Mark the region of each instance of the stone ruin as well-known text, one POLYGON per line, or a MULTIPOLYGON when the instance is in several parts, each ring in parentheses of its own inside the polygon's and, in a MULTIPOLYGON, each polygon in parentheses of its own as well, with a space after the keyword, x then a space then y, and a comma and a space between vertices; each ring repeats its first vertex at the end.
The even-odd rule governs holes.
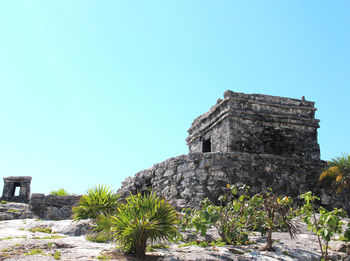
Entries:
POLYGON ((30 185, 32 177, 28 176, 11 176, 9 177, 4 177, 4 185, 2 199, 3 200, 14 202, 29 203, 30 197, 30 185), (18 195, 14 195, 17 194, 16 190, 18 187, 19 191, 18 195))
POLYGON ((194 120, 191 127, 188 131, 189 135, 186 141, 189 147, 190 153, 201 152, 241 152, 253 154, 267 154, 285 157, 300 158, 307 160, 320 160, 320 152, 317 137, 318 120, 314 118, 315 111, 314 102, 257 94, 249 95, 241 93, 235 93, 227 90, 224 94, 224 100, 220 100, 207 112, 194 120))
POLYGON ((178 208, 199 206, 200 202, 206 197, 215 202, 225 191, 227 184, 246 184, 250 186, 252 193, 257 193, 271 187, 276 193, 296 198, 300 193, 304 193, 310 190, 319 195, 324 205, 342 207, 350 212, 350 197, 348 191, 335 195, 334 190, 320 187, 318 181, 319 174, 326 166, 326 162, 320 160, 320 151, 317 139, 317 128, 319 128, 319 120, 314 118, 316 109, 311 101, 256 94, 245 94, 226 91, 223 100, 219 99, 209 111, 195 119, 188 131, 189 135, 186 140, 189 147, 189 154, 168 159, 136 174, 132 177, 128 177, 123 183, 119 192, 126 197, 129 193, 144 192, 151 189, 167 199, 178 208))
POLYGON ((56 220, 72 218, 72 207, 77 206, 81 196, 76 195, 64 196, 58 196, 35 193, 31 195, 30 190, 30 184, 33 177, 27 176, 12 176, 8 177, 4 177, 4 183, 3 194, 0 200, 11 202, 25 203, 29 203, 29 206, 23 206, 22 210, 9 213, 7 211, 7 203, 0 207, 0 220, 23 218, 39 218, 56 220), (18 189, 18 195, 16 195, 16 189, 18 189))

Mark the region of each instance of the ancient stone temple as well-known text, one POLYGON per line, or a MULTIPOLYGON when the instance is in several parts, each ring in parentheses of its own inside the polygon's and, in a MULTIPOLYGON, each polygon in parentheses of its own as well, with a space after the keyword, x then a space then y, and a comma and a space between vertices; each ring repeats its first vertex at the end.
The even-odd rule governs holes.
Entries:
POLYGON ((4 177, 4 185, 2 199, 7 201, 16 202, 28 203, 30 199, 30 185, 32 177, 28 176, 11 176, 9 177, 4 177), (18 190, 18 194, 17 195, 16 190, 18 190))
POLYGON ((130 192, 145 191, 150 188, 167 199, 179 208, 199 205, 200 201, 207 197, 212 201, 217 202, 218 197, 225 192, 226 184, 246 184, 250 186, 252 193, 257 193, 270 187, 278 194, 291 196, 295 198, 301 193, 317 189, 319 174, 326 163, 320 159, 320 152, 317 140, 317 131, 319 121, 314 117, 316 109, 311 101, 256 94, 245 94, 226 91, 223 100, 219 99, 215 105, 206 113, 195 119, 188 131, 189 135, 186 140, 189 147, 189 154, 178 156, 157 164, 126 179, 119 191, 126 197, 130 192))
POLYGON ((251 95, 226 91, 224 94, 224 100, 219 99, 217 103, 207 112, 194 120, 191 127, 188 131, 190 136, 187 139, 190 153, 199 152, 244 152, 256 154, 268 154, 286 157, 297 157, 307 159, 319 159, 320 155, 319 146, 317 142, 317 128, 319 127, 318 120, 314 118, 316 109, 313 102, 273 96, 255 94, 251 95))

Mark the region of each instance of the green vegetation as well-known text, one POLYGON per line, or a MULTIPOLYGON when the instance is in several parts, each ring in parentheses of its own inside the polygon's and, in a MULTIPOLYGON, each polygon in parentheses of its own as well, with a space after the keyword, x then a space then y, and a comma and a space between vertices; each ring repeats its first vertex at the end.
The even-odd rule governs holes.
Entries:
POLYGON ((91 188, 87 191, 86 195, 83 195, 80 201, 78 206, 73 208, 74 216, 74 220, 89 219, 87 218, 96 219, 100 215, 112 214, 116 213, 117 207, 119 204, 119 195, 115 194, 113 190, 111 190, 108 186, 102 185, 98 185, 97 187, 91 188))
POLYGON ((210 244, 206 241, 189 241, 191 242, 187 242, 183 244, 178 245, 179 248, 190 246, 199 246, 205 248, 210 244))
POLYGON ((7 204, 9 202, 5 200, 1 200, 0 203, 3 204, 7 204))
POLYGON ((146 252, 153 252, 157 249, 168 249, 169 247, 168 245, 162 244, 156 244, 152 245, 148 245, 146 248, 146 252))
POLYGON ((65 238, 65 236, 55 235, 50 235, 52 236, 40 237, 34 237, 31 239, 56 239, 65 238))
POLYGON ((212 226, 216 228, 223 242, 227 244, 236 245, 249 243, 248 237, 249 231, 255 230, 260 231, 263 235, 267 233, 267 245, 261 250, 273 250, 272 245, 272 232, 277 228, 283 228, 288 230, 293 237, 297 231, 297 227, 291 220, 293 216, 291 212, 290 206, 293 202, 287 197, 281 198, 274 195, 271 190, 251 196, 253 197, 248 196, 249 186, 244 186, 238 187, 234 185, 227 185, 231 193, 227 196, 221 196, 218 200, 222 203, 218 206, 207 199, 203 201, 200 210, 187 209, 182 222, 183 229, 194 227, 202 236, 206 236, 207 230, 212 226))
POLYGON ((3 238, 0 238, 0 240, 4 240, 13 239, 15 237, 7 237, 3 238))
MULTIPOLYGON (((214 227, 220 235, 220 240, 198 241, 186 242, 180 246, 196 245, 200 247, 248 244, 254 244, 248 239, 252 231, 257 231, 266 236, 267 243, 260 250, 273 251, 272 242, 272 235, 274 231, 280 230, 289 232, 292 239, 300 229, 293 219, 298 215, 302 216, 302 220, 307 224, 309 229, 317 235, 320 248, 323 258, 328 259, 328 242, 337 235, 343 240, 350 241, 350 224, 343 234, 340 218, 345 216, 345 212, 340 209, 328 211, 321 207, 317 210, 320 217, 316 218, 316 209, 313 202, 318 199, 309 192, 301 195, 300 198, 306 202, 300 209, 295 208, 292 200, 286 196, 279 196, 274 194, 271 189, 254 195, 250 195, 248 186, 227 185, 228 193, 219 197, 217 205, 207 199, 203 200, 199 209, 186 209, 180 214, 166 201, 158 197, 152 192, 141 194, 131 195, 123 202, 119 201, 119 195, 114 194, 108 187, 101 185, 89 190, 82 198, 79 205, 74 208, 74 216, 75 220, 87 218, 93 218, 95 222, 94 231, 85 239, 96 242, 114 241, 125 251, 141 258, 145 256, 146 251, 153 251, 157 248, 166 248, 166 245, 148 245, 152 240, 178 240, 181 236, 178 231, 194 228, 203 236, 207 236, 208 229, 214 227)), ((110 259, 105 256, 100 256, 99 259, 110 259)), ((44 232, 41 227, 34 230, 44 232)), ((288 251, 284 251, 283 255, 289 255, 288 251)), ((52 233, 49 229, 46 233, 52 233)))
POLYGON ((112 234, 113 221, 112 216, 109 214, 105 214, 107 215, 101 215, 97 218, 96 223, 96 225, 94 229, 95 233, 90 237, 91 241, 100 242, 107 242, 113 240, 113 232, 112 234))
POLYGON ((328 162, 329 168, 322 173, 321 174, 319 178, 319 180, 325 184, 333 184, 337 186, 337 193, 350 186, 350 154, 346 155, 346 154, 341 155, 343 156, 337 157, 328 162))
POLYGON ((110 260, 111 258, 107 256, 101 255, 96 258, 99 260, 110 260))
POLYGON ((267 244, 260 249, 261 250, 274 251, 272 244, 272 232, 277 228, 282 229, 286 229, 289 233, 291 238, 294 238, 299 229, 296 223, 292 221, 293 216, 294 218, 294 213, 292 209, 292 200, 287 197, 286 196, 282 198, 277 196, 273 194, 271 188, 267 192, 263 192, 259 194, 261 197, 263 206, 263 210, 261 212, 262 216, 258 219, 260 220, 263 233, 267 232, 267 244))
POLYGON ((6 212, 11 213, 16 213, 20 212, 20 210, 16 209, 11 209, 6 212))
POLYGON ((44 255, 43 252, 43 250, 41 249, 31 249, 33 250, 29 250, 31 251, 27 253, 24 253, 24 255, 35 255, 40 254, 44 255))
POLYGON ((149 195, 142 195, 139 193, 136 195, 131 195, 126 199, 126 203, 119 206, 117 215, 112 217, 112 229, 114 238, 122 245, 123 249, 130 253, 134 253, 139 257, 145 256, 147 241, 159 239, 166 240, 171 240, 175 238, 178 232, 176 225, 178 218, 177 212, 175 210, 168 202, 163 199, 161 199, 151 192, 149 195))
POLYGON ((333 239, 336 234, 342 234, 342 223, 339 218, 347 216, 343 210, 335 208, 331 211, 328 211, 322 207, 319 207, 318 214, 319 212, 319 218, 316 217, 316 212, 314 202, 320 199, 309 192, 306 193, 299 196, 305 203, 300 210, 300 214, 303 215, 303 221, 308 225, 308 229, 313 232, 317 235, 320 249, 322 256, 325 260, 328 260, 328 245, 330 240, 333 239))
POLYGON ((53 253, 53 258, 56 260, 60 260, 61 258, 61 252, 59 251, 55 251, 54 255, 53 253))
POLYGON ((68 196, 71 194, 69 193, 63 188, 59 188, 58 190, 54 190, 49 193, 50 195, 59 196, 68 196))
POLYGON ((35 232, 39 232, 51 234, 52 233, 52 229, 47 227, 36 227, 34 228, 28 229, 28 231, 35 232))
POLYGON ((113 238, 107 236, 103 234, 99 234, 102 232, 100 230, 100 233, 96 233, 90 234, 86 236, 86 240, 93 242, 100 243, 104 243, 109 241, 113 238))
POLYGON ((291 256, 288 251, 282 251, 282 254, 287 256, 291 256))
POLYGON ((248 241, 248 229, 253 228, 254 223, 249 214, 254 212, 255 207, 254 206, 256 202, 246 195, 246 192, 250 189, 246 186, 239 187, 227 185, 231 193, 228 200, 227 196, 222 196, 219 198, 220 204, 219 206, 213 204, 210 200, 206 199, 202 201, 200 210, 186 209, 184 218, 182 223, 183 225, 183 229, 194 227, 202 236, 206 236, 207 230, 213 226, 218 232, 223 242, 230 244, 241 244, 248 241), (242 193, 240 197, 238 193, 242 193))

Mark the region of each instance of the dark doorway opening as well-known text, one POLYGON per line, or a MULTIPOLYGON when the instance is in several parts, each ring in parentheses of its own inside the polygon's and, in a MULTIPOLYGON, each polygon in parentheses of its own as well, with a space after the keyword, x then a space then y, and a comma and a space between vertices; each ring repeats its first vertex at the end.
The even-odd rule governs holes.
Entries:
POLYGON ((203 139, 202 144, 202 151, 203 153, 210 152, 211 152, 211 143, 210 138, 206 139, 203 139))

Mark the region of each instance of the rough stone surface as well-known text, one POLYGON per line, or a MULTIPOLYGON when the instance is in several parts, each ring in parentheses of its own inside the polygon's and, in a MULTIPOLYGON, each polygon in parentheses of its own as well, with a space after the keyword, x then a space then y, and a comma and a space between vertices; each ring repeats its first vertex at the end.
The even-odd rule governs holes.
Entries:
POLYGON ((314 188, 319 170, 324 166, 322 161, 314 160, 306 162, 304 159, 294 158, 289 158, 265 154, 254 154, 234 152, 230 153, 217 153, 193 153, 188 155, 184 155, 169 159, 159 164, 155 164, 152 168, 139 172, 132 178, 126 179, 119 191, 124 196, 128 196, 129 192, 146 191, 150 188, 170 201, 180 208, 183 207, 198 206, 200 202, 206 197, 215 202, 217 202, 218 197, 224 193, 227 184, 246 184, 250 186, 252 193, 257 193, 270 187, 272 187, 276 193, 295 197, 298 195, 314 188))
POLYGON ((29 176, 11 176, 9 177, 4 177, 4 185, 2 199, 3 200, 9 201, 16 202, 28 203, 30 198, 30 187, 31 179, 33 179, 29 176), (15 191, 18 186, 19 188, 19 196, 15 195, 15 191))
POLYGON ((72 207, 76 206, 79 201, 81 196, 59 196, 49 195, 45 196, 44 194, 37 194, 33 193, 30 202, 29 208, 33 216, 36 216, 43 219, 49 219, 56 220, 67 219, 71 218, 72 214, 72 207))
POLYGON ((314 118, 315 111, 314 102, 266 95, 237 93, 227 90, 224 94, 224 100, 220 100, 206 113, 200 116, 193 121, 187 140, 190 152, 205 152, 203 146, 207 140, 211 146, 210 152, 242 152, 268 154, 290 157, 298 157, 306 159, 319 159, 320 155, 319 146, 317 142, 317 128, 319 127, 318 120, 314 118))
POLYGON ((30 213, 28 204, 22 203, 16 203, 8 202, 6 203, 0 203, 0 220, 22 219, 27 218, 31 218, 32 216, 31 211, 30 213))

